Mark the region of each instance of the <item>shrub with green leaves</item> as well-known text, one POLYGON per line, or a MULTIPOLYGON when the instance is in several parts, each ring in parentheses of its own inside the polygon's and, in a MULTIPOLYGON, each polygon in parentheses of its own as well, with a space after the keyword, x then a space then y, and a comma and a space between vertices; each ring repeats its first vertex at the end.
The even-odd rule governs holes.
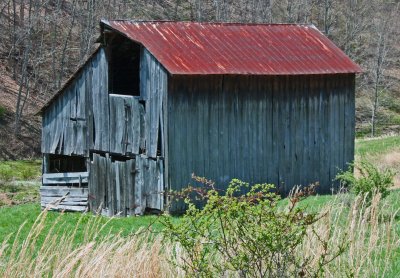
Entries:
POLYGON ((367 204, 369 204, 371 200, 373 195, 378 192, 380 193, 382 198, 384 198, 389 195, 390 191, 388 189, 394 185, 393 179, 395 175, 395 173, 389 169, 386 169, 382 171, 375 166, 369 162, 362 161, 356 165, 354 164, 351 165, 351 170, 339 173, 335 178, 340 181, 342 185, 348 187, 350 191, 357 195, 361 195, 365 196, 367 204), (359 173, 359 177, 356 176, 353 171, 354 167, 359 173))
POLYGON ((0 181, 8 181, 12 180, 13 176, 13 172, 11 167, 8 165, 1 165, 0 163, 0 181))
POLYGON ((193 187, 191 191, 196 193, 198 198, 203 199, 205 204, 203 208, 197 208, 190 197, 185 199, 189 209, 178 223, 169 217, 163 217, 161 221, 165 226, 163 232, 167 243, 171 241, 179 246, 176 250, 174 263, 183 269, 187 276, 198 277, 220 277, 224 276, 257 277, 290 277, 319 275, 327 261, 327 256, 320 255, 317 266, 309 264, 314 260, 296 252, 305 239, 307 230, 312 228, 312 224, 318 220, 317 214, 305 213, 304 209, 298 208, 297 203, 306 195, 303 191, 299 191, 289 199, 289 205, 286 209, 278 206, 279 196, 272 192, 275 186, 268 184, 259 184, 250 187, 248 183, 235 179, 231 181, 228 188, 224 194, 214 188, 213 183, 203 178, 194 177, 196 180, 208 184, 210 188, 203 191, 193 187), (249 192, 244 195, 240 192, 249 192))

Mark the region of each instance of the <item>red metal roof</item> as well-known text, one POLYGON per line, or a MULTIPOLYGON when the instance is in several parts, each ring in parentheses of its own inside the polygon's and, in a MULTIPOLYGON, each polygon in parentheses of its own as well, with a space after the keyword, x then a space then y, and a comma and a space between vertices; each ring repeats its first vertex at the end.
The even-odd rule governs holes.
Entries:
POLYGON ((356 73, 361 72, 361 68, 348 57, 339 48, 312 25, 282 24, 250 24, 228 23, 209 23, 158 21, 108 21, 102 20, 102 24, 125 35, 130 39, 139 43, 146 47, 165 68, 172 74, 240 74, 273 75, 323 74, 346 73, 356 73))

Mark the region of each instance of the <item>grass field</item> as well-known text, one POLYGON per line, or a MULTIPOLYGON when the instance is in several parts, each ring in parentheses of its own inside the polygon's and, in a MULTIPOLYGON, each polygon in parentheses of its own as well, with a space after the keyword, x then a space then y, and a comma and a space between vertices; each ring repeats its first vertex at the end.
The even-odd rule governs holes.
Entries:
POLYGON ((379 155, 386 154, 393 151, 400 151, 400 136, 389 136, 387 137, 367 139, 357 139, 355 146, 355 154, 360 157, 369 156, 374 156, 379 155))
MULTIPOLYGON (((20 185, 10 184, 10 181, 19 181, 37 179, 40 175, 41 160, 34 160, 30 161, 4 161, 0 162, 0 170, 3 169, 3 174, 7 176, 7 183, 0 178, 0 194, 9 194, 16 205, 10 205, 10 203, 3 204, 0 197, 0 242, 2 242, 7 235, 16 231, 23 222, 27 221, 26 226, 21 233, 21 237, 25 236, 29 229, 40 212, 40 206, 37 202, 39 197, 38 192, 38 185, 20 185)), ((400 152, 400 136, 393 136, 374 139, 357 139, 355 149, 356 159, 366 159, 374 163, 378 163, 382 162, 382 157, 400 152)), ((104 230, 103 234, 105 235, 109 232, 116 233, 120 232, 124 235, 128 235, 142 227, 146 227, 155 221, 156 216, 143 216, 145 217, 121 218, 115 218, 110 221, 108 229, 104 230)), ((77 240, 82 237, 83 230, 85 225, 92 216, 90 213, 83 216, 77 213, 64 213, 63 220, 65 229, 72 229, 82 216, 81 226, 78 230, 77 240)), ((318 209, 334 199, 336 197, 329 195, 322 196, 313 196, 304 201, 302 205, 307 206, 310 210, 314 211, 318 209)), ((399 191, 394 191, 389 198, 393 200, 393 204, 400 209, 400 195, 399 191)), ((48 230, 60 214, 56 212, 49 212, 47 220, 48 230)), ((385 166, 393 169, 399 171, 397 161, 386 162, 385 166)), ((156 223, 152 225, 155 230, 160 229, 161 225, 156 223)), ((101 223, 105 223, 109 219, 103 218, 101 223)))
POLYGON ((385 169, 389 169, 396 173, 394 180, 394 184, 395 188, 400 188, 400 136, 389 136, 391 137, 386 137, 371 139, 360 139, 356 140, 355 149, 355 156, 356 163, 362 160, 369 161, 381 170, 385 169))
POLYGON ((39 178, 41 174, 41 160, 28 160, 24 161, 0 161, 0 181, 21 181, 34 180, 39 178))
MULTIPOLYGON (((41 211, 40 205, 37 203, 32 203, 15 206, 11 206, 0 208, 0 242, 2 242, 8 234, 15 233, 22 224, 26 223, 20 234, 20 238, 26 238, 26 237, 35 221, 41 211)), ((101 231, 101 235, 105 236, 109 234, 117 234, 121 233, 122 236, 127 236, 136 232, 140 229, 149 227, 151 230, 156 231, 160 230, 161 226, 157 221, 157 216, 144 216, 140 217, 120 218, 113 218, 99 217, 99 223, 102 225, 108 223, 105 229, 101 231)), ((60 218, 60 213, 56 212, 48 212, 43 233, 45 235, 56 222, 58 227, 63 230, 72 230, 77 227, 76 241, 78 243, 83 241, 86 224, 97 217, 90 213, 85 214, 75 213, 71 213, 65 212, 60 218)), ((44 239, 44 235, 37 241, 41 244, 44 239)))
MULTIPOLYGON (((29 236, 41 211, 38 201, 38 179, 40 175, 40 161, 14 161, 12 162, 0 162, 0 242, 7 242, 11 244, 16 238, 21 242, 29 236), (16 231, 23 225, 18 234, 16 231)), ((159 232, 163 227, 157 220, 157 216, 147 216, 124 218, 108 218, 95 216, 90 213, 85 214, 48 212, 42 224, 41 229, 35 240, 35 246, 42 246, 48 239, 48 233, 60 234, 64 231, 77 230, 72 242, 78 246, 87 240, 87 234, 88 226, 95 222, 100 237, 107 238, 125 238, 130 239, 133 234, 139 230, 145 228, 153 232, 159 232)), ((356 141, 356 161, 367 160, 382 168, 389 168, 399 173, 400 168, 400 136, 373 139, 361 139, 356 141)), ((317 212, 329 206, 334 211, 337 207, 341 207, 341 216, 336 221, 345 229, 349 228, 348 217, 355 197, 350 194, 313 196, 301 202, 301 206, 306 208, 310 212, 317 212)), ((400 210, 400 189, 393 188, 391 193, 381 204, 382 225, 386 225, 387 219, 392 217, 394 222, 390 226, 395 232, 395 238, 400 238, 400 224, 398 211, 400 210)), ((400 273, 400 241, 394 241, 395 246, 391 249, 390 261, 386 263, 385 277, 398 277, 400 273)), ((384 262, 387 255, 384 251, 374 252, 369 255, 375 256, 375 261, 384 262)), ((0 243, 0 260, 3 248, 0 243)), ((382 274, 379 269, 372 273, 382 274)), ((288 203, 284 199, 282 203, 288 203)), ((360 268, 365 267, 361 264, 360 268)))

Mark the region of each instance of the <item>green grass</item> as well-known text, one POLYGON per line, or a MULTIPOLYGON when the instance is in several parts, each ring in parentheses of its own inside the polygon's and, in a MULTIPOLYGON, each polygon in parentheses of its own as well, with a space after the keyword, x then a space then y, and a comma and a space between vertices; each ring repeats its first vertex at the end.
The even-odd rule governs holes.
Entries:
POLYGON ((26 185, 4 184, 0 184, 0 194, 2 194, 0 200, 0 208, 3 206, 13 204, 19 204, 30 203, 39 201, 39 185, 26 185))
POLYGON ((356 140, 355 147, 355 154, 359 156, 373 155, 377 155, 390 152, 391 150, 400 149, 400 136, 390 136, 392 137, 387 137, 372 139, 362 139, 356 140))
MULTIPOLYGON (((19 236, 20 240, 26 238, 30 230, 41 211, 40 206, 37 202, 38 198, 38 186, 33 186, 11 185, 10 182, 2 185, 0 181, 0 194, 7 194, 13 198, 17 203, 21 202, 21 205, 7 206, 0 207, 0 243, 4 241, 9 234, 14 234, 9 240, 12 241, 21 225, 25 223, 19 236), (37 196, 34 198, 30 198, 30 196, 37 196)), ((82 242, 85 235, 85 229, 90 222, 96 217, 91 213, 84 214, 78 213, 67 213, 49 212, 47 216, 43 233, 38 240, 39 246, 43 242, 48 231, 53 227, 58 231, 71 231, 77 227, 77 233, 75 239, 76 243, 82 242)), ((142 228, 150 227, 154 231, 161 231, 162 225, 157 222, 157 216, 139 216, 141 217, 113 218, 100 217, 99 220, 102 224, 108 223, 106 227, 101 233, 102 236, 119 233, 124 236, 128 236, 142 228)), ((22 181, 39 177, 40 173, 41 161, 36 160, 30 161, 0 161, 0 180, 2 180, 2 173, 10 180, 18 180, 22 181)), ((356 140, 355 151, 357 156, 371 158, 378 155, 384 154, 396 149, 400 149, 400 136, 395 136, 383 138, 356 140)), ((310 197, 300 202, 300 206, 311 212, 317 212, 326 205, 332 202, 351 203, 352 195, 348 194, 343 194, 339 195, 319 195, 310 197)), ((385 199, 387 214, 400 209, 400 190, 393 190, 389 196, 385 199)), ((400 249, 393 262, 392 273, 400 273, 400 249)), ((400 217, 395 225, 400 235, 400 217)), ((285 199, 281 201, 283 207, 289 200, 285 199)), ((177 222, 180 218, 175 218, 177 222)))
POLYGON ((20 160, 18 161, 0 161, 0 180, 6 181, 15 180, 23 181, 35 179, 41 176, 41 160, 20 160))
MULTIPOLYGON (((160 230, 162 226, 157 221, 157 216, 126 217, 122 218, 110 218, 93 215, 92 213, 80 214, 82 213, 59 213, 50 211, 46 217, 45 226, 42 234, 37 243, 41 245, 48 231, 54 226, 59 231, 73 231, 77 226, 77 233, 75 239, 77 243, 82 242, 84 238, 86 225, 94 218, 98 217, 101 224, 107 224, 104 230, 100 231, 102 236, 121 233, 122 236, 127 236, 137 231, 141 228, 145 228, 150 227, 151 230, 156 232, 160 230)), ((10 241, 14 239, 16 233, 23 223, 24 226, 19 235, 19 239, 25 239, 34 223, 41 211, 40 205, 35 203, 0 208, 0 243, 4 241, 8 235, 13 234, 10 241)))

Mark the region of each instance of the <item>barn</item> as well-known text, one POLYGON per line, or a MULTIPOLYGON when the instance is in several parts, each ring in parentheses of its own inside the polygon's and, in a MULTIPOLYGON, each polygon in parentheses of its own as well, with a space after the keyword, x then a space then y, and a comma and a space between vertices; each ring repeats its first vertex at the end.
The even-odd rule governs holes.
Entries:
POLYGON ((318 191, 326 194, 337 187, 334 177, 354 159, 355 92, 355 75, 362 70, 313 25, 279 24, 201 23, 194 22, 101 20, 97 49, 41 110, 43 126, 42 136, 43 170, 41 193, 41 206, 51 205, 56 209, 79 211, 89 210, 100 211, 106 215, 141 215, 147 210, 162 210, 181 211, 185 207, 179 202, 170 203, 164 191, 181 189, 191 183, 191 173, 214 180, 218 188, 223 189, 233 177, 252 183, 266 182, 275 184, 284 195, 294 186, 319 182, 318 191))

